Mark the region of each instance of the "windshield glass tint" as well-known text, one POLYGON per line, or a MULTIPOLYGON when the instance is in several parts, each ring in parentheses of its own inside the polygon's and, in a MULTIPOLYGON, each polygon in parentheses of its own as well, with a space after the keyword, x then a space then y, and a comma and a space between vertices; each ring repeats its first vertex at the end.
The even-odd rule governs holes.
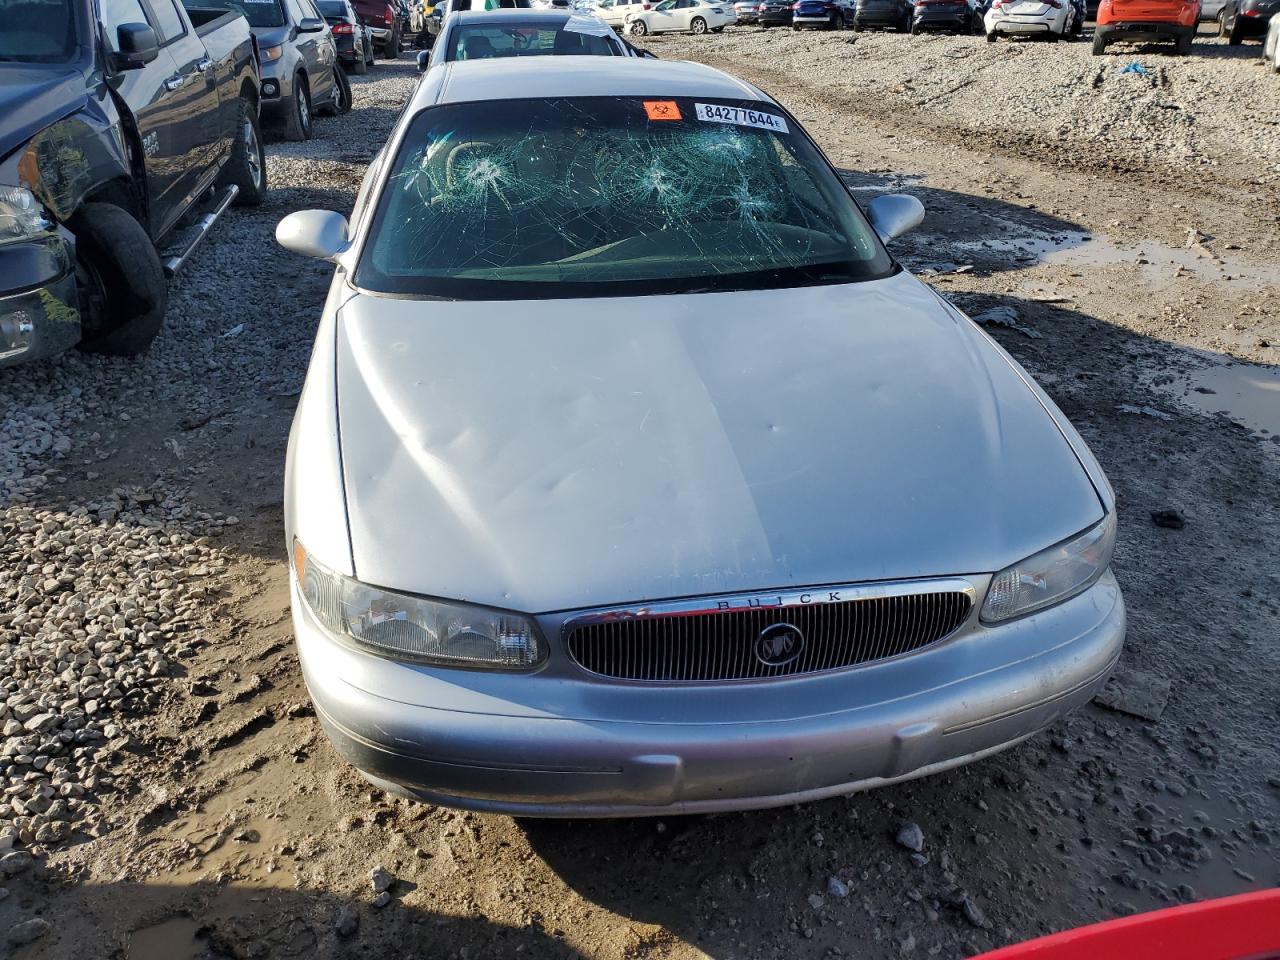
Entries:
POLYGON ((76 47, 75 17, 70 0, 0 0, 0 61, 47 63, 67 62, 71 59, 76 47))
POLYGON ((280 0, 199 0, 198 6, 207 9, 215 9, 243 13, 252 28, 266 28, 283 26, 286 22, 280 0))
POLYGON ((777 109, 741 101, 599 97, 481 102, 431 108, 414 117, 382 189, 355 280, 368 290, 474 299, 623 295, 779 287, 873 279, 891 273, 893 264, 834 172, 795 124, 777 109))
POLYGON ((450 34, 445 60, 464 60, 547 55, 621 55, 621 50, 607 25, 599 24, 600 30, 594 30, 595 23, 588 22, 582 25, 568 21, 561 26, 552 23, 536 25, 497 21, 489 22, 487 18, 485 23, 471 22, 456 25, 450 34))

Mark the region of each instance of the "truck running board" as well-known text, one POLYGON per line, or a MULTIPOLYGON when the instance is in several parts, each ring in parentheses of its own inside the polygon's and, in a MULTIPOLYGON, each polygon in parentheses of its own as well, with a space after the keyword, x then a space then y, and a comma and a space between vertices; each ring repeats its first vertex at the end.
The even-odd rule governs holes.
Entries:
POLYGON ((217 195, 211 207, 184 235, 182 245, 163 259, 164 276, 171 278, 179 272, 191 254, 231 203, 238 196, 239 190, 236 185, 228 185, 223 192, 217 195))

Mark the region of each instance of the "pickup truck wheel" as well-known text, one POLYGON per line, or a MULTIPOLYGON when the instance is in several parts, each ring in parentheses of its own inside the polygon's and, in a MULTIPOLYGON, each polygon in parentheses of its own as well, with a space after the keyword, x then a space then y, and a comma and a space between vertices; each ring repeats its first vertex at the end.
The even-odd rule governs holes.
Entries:
POLYGON ((294 83, 293 102, 285 120, 284 133, 286 139, 292 141, 303 141, 311 138, 313 131, 312 106, 309 92, 304 81, 299 78, 294 83))
POLYGON ((400 50, 400 32, 398 24, 392 28, 391 34, 386 44, 384 45, 382 53, 384 59, 394 60, 399 58, 400 50))
POLYGON ((260 205, 266 197, 267 187, 265 157, 257 111, 253 103, 242 99, 240 103, 240 116, 230 158, 219 178, 220 185, 234 184, 239 190, 235 206, 252 207, 260 205))
POLYGON ((103 203, 86 203, 69 222, 76 240, 76 273, 81 312, 82 336, 79 346, 83 351, 120 356, 138 355, 146 351, 161 329, 167 306, 167 284, 159 257, 146 231, 130 214, 118 207, 103 203))

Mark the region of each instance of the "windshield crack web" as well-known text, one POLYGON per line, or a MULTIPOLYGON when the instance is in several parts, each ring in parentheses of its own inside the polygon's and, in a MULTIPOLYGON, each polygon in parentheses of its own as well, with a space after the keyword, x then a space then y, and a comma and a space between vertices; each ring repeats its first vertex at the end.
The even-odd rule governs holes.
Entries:
POLYGON ((563 104, 557 112, 542 111, 526 128, 464 120, 431 128, 420 143, 408 149, 390 183, 389 229, 376 240, 380 268, 391 274, 527 280, 622 280, 741 273, 843 261, 853 253, 837 218, 808 173, 778 134, 724 124, 658 123, 587 124, 563 104))

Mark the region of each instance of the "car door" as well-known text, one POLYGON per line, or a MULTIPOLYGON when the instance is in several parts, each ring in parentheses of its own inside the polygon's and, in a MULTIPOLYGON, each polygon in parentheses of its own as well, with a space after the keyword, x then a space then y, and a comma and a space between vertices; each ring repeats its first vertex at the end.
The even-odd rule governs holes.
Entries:
POLYGON ((174 197, 178 209, 167 210, 160 225, 161 232, 167 230, 199 191, 207 186, 220 152, 227 148, 219 103, 215 61, 209 57, 202 40, 174 0, 144 0, 163 53, 171 59, 172 71, 164 80, 166 90, 172 94, 166 119, 172 133, 176 180, 174 197))
POLYGON ((331 100, 333 80, 331 69, 323 62, 323 39, 328 31, 302 32, 301 25, 304 20, 313 19, 314 15, 303 0, 284 0, 291 23, 290 37, 306 77, 313 107, 326 104, 331 100))
POLYGON ((325 66, 324 76, 328 83, 331 91, 335 84, 335 72, 338 68, 337 48, 331 27, 315 5, 314 0, 300 0, 304 10, 311 17, 319 21, 323 26, 322 31, 317 34, 317 50, 321 63, 325 66))
MULTIPOLYGON (((127 106, 136 123, 148 203, 148 219, 151 235, 157 238, 172 220, 170 212, 181 207, 186 147, 177 122, 179 92, 168 87, 167 83, 177 72, 169 51, 162 48, 155 60, 141 68, 117 72, 109 80, 110 85, 127 106)), ((124 24, 141 23, 155 27, 150 10, 142 5, 141 0, 101 0, 101 13, 108 44, 113 53, 118 53, 117 29, 124 24)))
POLYGON ((647 19, 651 31, 657 32, 681 29, 678 24, 676 7, 678 0, 663 0, 648 13, 647 19))

